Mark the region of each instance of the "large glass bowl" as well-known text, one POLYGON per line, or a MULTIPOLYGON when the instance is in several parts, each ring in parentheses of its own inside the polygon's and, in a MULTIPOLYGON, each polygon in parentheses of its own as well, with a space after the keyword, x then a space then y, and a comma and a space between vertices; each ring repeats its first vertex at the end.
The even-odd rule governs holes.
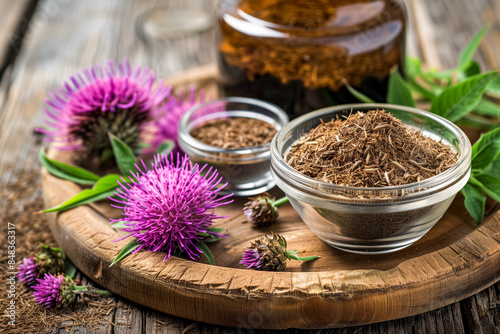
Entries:
POLYGON ((420 238, 434 226, 448 208, 455 196, 468 181, 470 174, 471 146, 467 136, 455 125, 442 117, 414 108, 384 104, 359 104, 330 107, 306 114, 292 121, 279 130, 271 144, 271 171, 276 184, 285 192, 294 208, 312 231, 329 245, 348 252, 377 254, 393 252, 409 246, 420 238), (364 112, 378 108, 386 110, 409 126, 421 130, 423 134, 450 145, 459 155, 457 163, 442 173, 423 181, 406 185, 370 188, 340 186, 315 180, 300 173, 287 164, 284 158, 293 143, 313 128, 338 116, 360 111, 364 112))

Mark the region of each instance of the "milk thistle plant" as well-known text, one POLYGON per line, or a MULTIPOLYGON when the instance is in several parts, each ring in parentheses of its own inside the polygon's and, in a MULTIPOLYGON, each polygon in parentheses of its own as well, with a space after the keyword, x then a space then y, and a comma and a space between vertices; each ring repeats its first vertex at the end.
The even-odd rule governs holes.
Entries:
POLYGON ((56 274, 64 271, 66 257, 64 253, 60 248, 50 247, 46 245, 42 245, 40 251, 28 258, 24 258, 22 264, 18 268, 17 278, 29 286, 36 284, 36 279, 42 277, 46 273, 56 274))
POLYGON ((298 255, 298 251, 294 250, 291 251, 287 250, 287 243, 285 237, 273 232, 271 236, 264 236, 252 242, 248 249, 244 251, 240 264, 245 266, 249 269, 268 271, 282 271, 286 269, 287 264, 287 260, 297 260, 303 262, 313 260, 318 258, 318 256, 300 257, 298 255))
POLYGON ((183 114, 198 102, 205 101, 204 91, 197 92, 195 87, 190 88, 186 96, 183 92, 174 95, 173 87, 164 85, 162 81, 156 82, 156 74, 146 67, 135 66, 133 70, 126 58, 116 66, 112 61, 107 61, 105 65, 93 65, 70 77, 67 81, 50 93, 47 101, 46 122, 50 129, 38 129, 46 135, 46 140, 52 143, 51 147, 62 150, 75 152, 81 161, 98 160, 97 167, 112 158, 120 172, 102 176, 78 166, 70 165, 52 159, 42 150, 39 157, 43 166, 54 176, 86 186, 92 186, 60 205, 41 212, 64 211, 77 206, 104 199, 114 194, 121 176, 129 176, 131 170, 135 170, 134 164, 138 161, 136 155, 141 153, 150 154, 173 151, 180 152, 177 146, 177 127, 183 114))
POLYGON ((135 238, 126 248, 127 254, 119 254, 113 263, 115 263, 131 252, 135 253, 142 249, 154 252, 160 251, 165 252, 165 260, 174 254, 180 255, 185 254, 193 260, 203 254, 213 263, 213 259, 204 241, 215 241, 224 236, 220 234, 222 230, 211 226, 214 219, 224 218, 213 213, 215 208, 232 202, 231 195, 217 197, 217 193, 226 185, 220 186, 222 179, 216 170, 205 166, 201 167, 197 164, 192 164, 187 156, 176 158, 177 163, 172 163, 173 157, 169 160, 166 154, 160 154, 155 157, 149 170, 141 159, 142 168, 137 167, 137 173, 132 173, 128 180, 123 179, 119 181, 120 187, 110 199, 114 202, 113 206, 122 210, 123 219, 111 219, 113 226, 130 234, 122 239, 130 237, 135 238))
POLYGON ((264 193, 253 197, 250 197, 248 202, 244 204, 243 210, 248 222, 257 226, 266 227, 271 225, 275 222, 279 215, 278 208, 281 205, 289 201, 286 196, 277 200, 267 193, 264 193))
POLYGON ((165 86, 161 80, 155 86, 156 78, 155 72, 146 67, 136 67, 132 69, 126 58, 116 66, 113 61, 107 61, 104 65, 98 64, 73 75, 59 87, 49 94, 47 101, 46 118, 46 124, 52 129, 39 131, 47 135, 46 140, 53 143, 52 147, 62 150, 75 150, 82 154, 84 158, 98 157, 100 162, 108 161, 113 155, 111 143, 108 138, 110 133, 131 147, 136 154, 141 144, 151 128, 150 123, 167 110, 175 103, 172 94, 172 86, 165 86))
MULTIPOLYGON (((73 76, 50 96, 46 112, 48 124, 53 130, 41 130, 56 149, 78 152, 88 158, 95 157, 102 163, 113 157, 119 172, 102 176, 78 166, 69 165, 49 158, 43 149, 40 154, 40 162, 53 175, 89 187, 60 205, 41 211, 46 212, 64 211, 87 203, 109 198, 114 202, 114 206, 123 210, 123 220, 112 220, 113 227, 123 229, 133 240, 118 255, 114 263, 131 253, 143 249, 154 252, 165 251, 165 259, 175 255, 186 255, 192 260, 203 254, 213 263, 213 259, 205 243, 215 241, 222 237, 223 230, 211 226, 214 219, 222 218, 213 213, 215 208, 231 202, 231 195, 217 198, 218 191, 224 187, 216 170, 191 163, 177 148, 178 125, 185 112, 199 101, 205 101, 204 91, 198 92, 193 86, 185 96, 181 91, 177 96, 172 93, 173 89, 164 85, 161 81, 155 84, 157 74, 145 67, 136 67, 133 71, 126 59, 116 65, 110 61, 104 66, 97 64, 73 76), (141 153, 148 154, 163 153, 154 157, 154 162, 148 171, 145 160, 136 156, 141 153), (168 155, 173 149, 177 154, 168 155)), ((26 279, 33 283, 33 262, 26 260, 26 279)))
POLYGON ((83 286, 76 286, 72 278, 64 274, 53 275, 47 272, 43 278, 44 279, 37 279, 37 284, 33 287, 34 291, 33 294, 37 302, 41 305, 47 308, 62 308, 67 306, 74 302, 75 298, 78 293, 89 293, 104 296, 108 296, 112 294, 109 291, 96 289, 83 286))

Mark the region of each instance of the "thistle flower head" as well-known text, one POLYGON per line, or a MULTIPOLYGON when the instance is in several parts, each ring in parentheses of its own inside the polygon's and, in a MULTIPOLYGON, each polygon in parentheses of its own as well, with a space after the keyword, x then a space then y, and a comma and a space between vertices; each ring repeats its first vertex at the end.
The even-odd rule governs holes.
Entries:
POLYGON ((197 91, 195 86, 188 89, 187 97, 183 91, 179 93, 179 95, 172 99, 172 103, 169 104, 167 111, 154 122, 154 127, 156 128, 156 132, 150 146, 154 148, 159 146, 163 142, 167 140, 171 140, 175 142, 175 146, 172 151, 176 155, 182 152, 178 143, 178 130, 181 118, 191 108, 198 104, 206 101, 205 90, 200 90, 198 99, 197 96, 197 91))
POLYGON ((243 210, 248 222, 255 224, 259 226, 269 226, 275 222, 278 216, 278 208, 274 205, 274 200, 267 192, 262 194, 254 197, 250 197, 248 202, 244 206, 243 210))
POLYGON ((165 99, 170 96, 172 87, 166 87, 161 81, 154 87, 156 75, 153 71, 146 67, 136 67, 132 70, 126 58, 116 66, 112 61, 107 61, 105 65, 98 64, 82 71, 72 76, 58 88, 51 92, 47 101, 46 122, 53 130, 38 130, 48 136, 47 140, 55 143, 55 147, 64 150, 85 149, 86 155, 102 157, 111 152, 111 146, 108 139, 109 132, 122 140, 134 149, 138 146, 140 139, 147 131, 147 123, 166 107, 165 99))
POLYGON ((123 210, 123 218, 116 220, 111 218, 112 222, 125 221, 126 227, 123 231, 130 232, 129 236, 135 237, 140 246, 135 252, 143 248, 153 252, 161 251, 166 252, 164 260, 178 251, 185 252, 193 259, 199 256, 203 252, 195 245, 209 234, 223 237, 209 230, 214 219, 223 218, 213 213, 216 207, 232 202, 231 195, 217 198, 217 192, 225 186, 218 187, 222 179, 214 169, 191 164, 187 156, 182 158, 178 156, 175 164, 170 162, 164 154, 156 156, 150 170, 147 170, 145 163, 141 160, 144 171, 138 167, 139 172, 135 174, 130 183, 120 182, 120 187, 115 194, 118 199, 110 198, 115 202, 113 206, 123 210))
POLYGON ((38 276, 40 277, 47 273, 56 274, 64 271, 64 266, 65 254, 61 249, 47 246, 48 245, 41 245, 41 251, 35 254, 33 258, 38 268, 38 276))
POLYGON ((63 274, 60 274, 56 276, 46 273, 43 279, 37 279, 38 284, 33 287, 34 291, 33 293, 37 302, 47 308, 57 308, 66 306, 74 301, 76 294, 74 290, 74 282, 70 277, 63 274))
POLYGON ((28 257, 30 258, 23 258, 23 262, 18 268, 18 272, 17 276, 19 280, 23 282, 29 286, 33 286, 36 282, 36 278, 38 277, 38 272, 37 265, 35 262, 33 257, 28 257))
POLYGON ((287 244, 285 238, 278 234, 273 233, 271 237, 265 236, 258 239, 251 243, 249 249, 245 250, 243 256, 242 261, 239 263, 244 265, 249 269, 272 271, 281 271, 286 269, 286 260, 288 259, 287 252, 287 244))

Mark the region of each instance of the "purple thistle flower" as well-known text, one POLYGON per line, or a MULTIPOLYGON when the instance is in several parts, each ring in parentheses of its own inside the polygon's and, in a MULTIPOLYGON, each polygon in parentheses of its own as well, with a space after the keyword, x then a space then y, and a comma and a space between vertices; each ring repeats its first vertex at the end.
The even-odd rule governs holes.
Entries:
POLYGON ((139 172, 133 175, 128 184, 123 178, 115 195, 119 199, 109 198, 118 204, 113 206, 123 210, 123 219, 111 219, 112 223, 124 221, 127 228, 122 230, 131 233, 126 237, 133 236, 141 246, 133 252, 138 251, 143 248, 153 252, 161 251, 166 253, 164 261, 177 251, 186 252, 192 260, 197 257, 203 252, 195 245, 205 237, 199 234, 206 233, 221 237, 223 236, 209 230, 214 219, 225 218, 215 214, 214 209, 219 206, 233 202, 229 198, 233 194, 217 198, 217 194, 225 185, 219 186, 222 179, 216 170, 211 167, 206 171, 207 164, 200 169, 197 163, 193 166, 186 155, 181 159, 177 157, 176 164, 169 162, 165 154, 156 155, 151 170, 147 170, 145 163, 141 161, 144 171, 136 165, 139 172))
POLYGON ((258 250, 254 248, 250 248, 252 249, 246 249, 243 254, 242 258, 243 259, 239 262, 248 268, 248 269, 252 269, 261 270, 264 266, 264 261, 262 256, 260 255, 258 250))
POLYGON ((171 96, 172 87, 164 85, 161 80, 154 88, 156 75, 153 71, 146 67, 137 66, 132 70, 126 58, 116 66, 113 61, 107 61, 105 65, 98 64, 82 71, 72 76, 58 88, 48 95, 46 113, 46 124, 50 126, 53 130, 37 130, 49 136, 46 140, 54 143, 57 148, 63 150, 86 149, 88 155, 101 157, 106 153, 110 153, 111 147, 108 138, 108 132, 113 134, 135 149, 144 136, 148 134, 148 123, 168 108, 170 103, 164 100, 171 96))
POLYGON ((43 279, 37 279, 38 284, 33 287, 34 291, 33 294, 37 302, 47 308, 53 308, 58 307, 61 305, 64 298, 63 293, 63 284, 65 281, 64 275, 53 276, 52 274, 46 273, 43 279))
POLYGON ((190 87, 186 97, 183 91, 179 93, 179 96, 175 98, 169 106, 169 110, 162 115, 153 123, 156 128, 156 132, 151 144, 152 149, 159 147, 162 142, 169 140, 174 141, 175 145, 172 151, 175 157, 179 153, 183 154, 184 153, 180 148, 178 142, 178 131, 181 118, 187 111, 196 105, 205 102, 206 100, 205 90, 200 90, 198 100, 197 97, 197 92, 196 87, 190 87))
POLYGON ((260 270, 281 271, 286 268, 286 260, 288 259, 286 239, 280 235, 272 232, 272 237, 264 236, 252 242, 248 249, 245 250, 243 254, 241 264, 253 269, 260 270))
POLYGON ((38 269, 33 257, 28 257, 30 258, 23 258, 23 262, 18 268, 18 272, 17 276, 20 281, 23 282, 29 286, 34 286, 32 285, 36 284, 36 279, 38 275, 38 269))

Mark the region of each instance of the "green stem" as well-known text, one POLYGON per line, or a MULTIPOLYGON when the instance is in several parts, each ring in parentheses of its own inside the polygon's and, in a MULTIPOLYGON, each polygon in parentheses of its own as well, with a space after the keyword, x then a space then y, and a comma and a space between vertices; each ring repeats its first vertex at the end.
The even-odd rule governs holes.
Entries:
POLYGON ((476 180, 474 176, 471 176, 468 182, 469 183, 476 186, 480 187, 484 186, 477 180, 476 180))
POLYGON ((428 100, 431 101, 436 97, 435 93, 419 84, 413 77, 409 76, 408 75, 406 79, 412 89, 416 92, 421 95, 428 100))
POLYGON ((289 202, 289 199, 285 196, 277 200, 273 203, 275 207, 277 207, 281 206, 281 205, 286 203, 289 202))
POLYGON ((93 290, 89 290, 88 292, 97 294, 103 297, 111 296, 112 294, 112 292, 106 290, 92 289, 93 290))
POLYGON ((84 292, 86 293, 97 294, 101 296, 109 296, 113 294, 109 291, 105 290, 94 289, 94 288, 89 289, 85 286, 74 286, 74 291, 84 292))
POLYGON ((294 251, 287 251, 286 253, 288 258, 292 260, 297 260, 302 262, 306 262, 318 258, 318 256, 300 257, 298 255, 298 251, 296 250, 292 250, 294 251))

